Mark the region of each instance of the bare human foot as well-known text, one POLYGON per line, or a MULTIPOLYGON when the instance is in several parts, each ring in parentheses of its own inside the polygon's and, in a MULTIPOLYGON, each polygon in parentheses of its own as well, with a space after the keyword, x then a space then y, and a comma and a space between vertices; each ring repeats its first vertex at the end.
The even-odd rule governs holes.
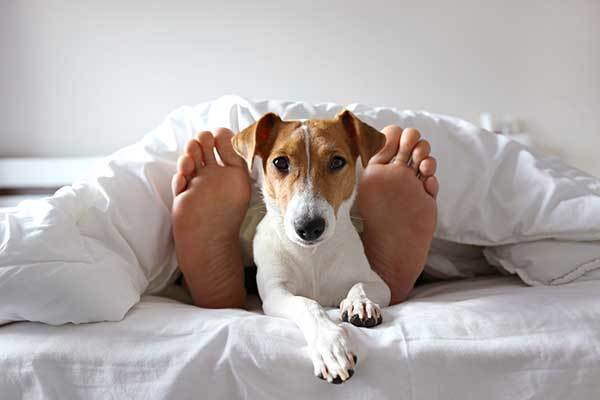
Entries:
POLYGON ((363 221, 363 231, 362 238, 366 254, 372 267, 387 283, 391 291, 391 304, 396 304, 406 299, 423 269, 431 243, 437 220, 437 211, 436 198, 439 186, 435 176, 436 162, 430 155, 430 146, 428 142, 420 139, 420 133, 414 128, 402 129, 396 126, 388 126, 382 130, 386 137, 386 144, 370 161, 360 181, 357 200, 358 211, 363 221))
POLYGON ((233 134, 229 129, 221 128, 216 130, 214 136, 209 132, 200 132, 198 136, 187 143, 185 153, 178 159, 178 169, 172 180, 174 199, 172 211, 172 222, 176 253, 179 265, 195 305, 208 308, 236 308, 245 306, 244 274, 239 237, 240 228, 249 204, 251 189, 246 164, 234 151, 231 142, 233 134), (223 163, 218 162, 214 153, 215 147, 223 163))

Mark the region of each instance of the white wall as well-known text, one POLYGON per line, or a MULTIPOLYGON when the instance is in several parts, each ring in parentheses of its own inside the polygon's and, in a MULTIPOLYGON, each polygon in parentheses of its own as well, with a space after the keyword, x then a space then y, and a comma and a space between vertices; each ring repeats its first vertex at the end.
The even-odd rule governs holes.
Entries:
POLYGON ((291 2, 273 1, 122 1, 0 0, 0 156, 64 156, 105 154, 135 140, 160 121, 166 113, 182 104, 193 104, 231 92, 257 98, 278 98, 315 101, 359 102, 427 110, 461 116, 476 122, 481 110, 522 117, 536 138, 549 147, 560 148, 571 163, 600 176, 600 158, 596 155, 600 146, 600 0, 542 0, 450 1, 440 0, 291 2))

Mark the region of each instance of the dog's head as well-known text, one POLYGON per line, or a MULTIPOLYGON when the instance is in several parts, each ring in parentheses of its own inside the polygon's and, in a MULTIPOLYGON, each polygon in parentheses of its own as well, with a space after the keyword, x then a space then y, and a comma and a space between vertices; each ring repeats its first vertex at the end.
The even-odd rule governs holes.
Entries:
POLYGON ((262 188, 267 208, 281 214, 285 234, 293 242, 304 247, 316 245, 333 236, 338 216, 349 212, 356 193, 357 177, 356 169, 358 158, 364 167, 369 160, 385 143, 385 136, 360 120, 349 111, 345 110, 330 120, 283 121, 276 114, 268 113, 233 138, 235 151, 244 158, 251 170, 255 158, 261 162, 263 174, 262 188))

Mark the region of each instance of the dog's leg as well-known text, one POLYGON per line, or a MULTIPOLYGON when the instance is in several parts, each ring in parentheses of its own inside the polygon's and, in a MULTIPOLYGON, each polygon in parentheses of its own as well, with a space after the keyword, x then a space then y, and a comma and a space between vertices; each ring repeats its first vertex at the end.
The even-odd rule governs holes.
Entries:
POLYGON ((363 282, 355 284, 348 293, 346 298, 340 304, 340 316, 343 321, 349 322, 358 327, 373 327, 382 323, 382 314, 380 306, 386 307, 390 303, 390 291, 388 287, 381 279, 377 281, 364 283, 363 282))
POLYGON ((289 290, 282 285, 270 285, 263 300, 263 308, 265 313, 272 316, 284 317, 295 322, 302 332, 308 344, 316 376, 331 383, 343 383, 353 375, 357 359, 350 347, 350 342, 345 328, 333 322, 320 305, 316 301, 300 296, 293 295, 289 290))

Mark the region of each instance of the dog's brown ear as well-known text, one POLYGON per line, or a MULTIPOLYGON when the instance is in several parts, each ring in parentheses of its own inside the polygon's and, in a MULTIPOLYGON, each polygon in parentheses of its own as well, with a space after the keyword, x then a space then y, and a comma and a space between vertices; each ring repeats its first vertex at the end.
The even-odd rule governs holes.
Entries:
POLYGON ((374 128, 358 119, 355 115, 348 110, 344 109, 336 116, 342 123, 349 136, 353 148, 357 156, 360 156, 363 167, 365 167, 372 156, 376 154, 384 145, 386 141, 385 135, 378 131, 374 128))
POLYGON ((250 171, 252 170, 254 155, 258 155, 264 158, 264 155, 269 153, 277 136, 273 134, 276 124, 281 121, 280 117, 273 113, 267 113, 254 123, 250 125, 232 138, 233 148, 240 156, 244 158, 250 171))

